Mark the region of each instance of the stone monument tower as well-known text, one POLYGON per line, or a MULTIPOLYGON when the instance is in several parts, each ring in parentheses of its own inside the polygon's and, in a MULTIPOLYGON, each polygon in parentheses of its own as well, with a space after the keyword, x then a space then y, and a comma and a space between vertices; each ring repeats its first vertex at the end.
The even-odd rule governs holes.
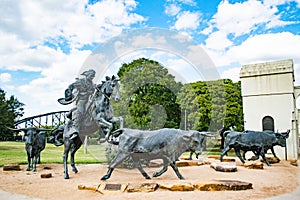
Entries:
POLYGON ((298 158, 299 145, 298 112, 296 105, 296 101, 298 90, 294 85, 294 77, 293 60, 289 59, 290 60, 285 60, 255 64, 243 65, 240 74, 241 81, 243 102, 244 124, 245 130, 254 130, 259 131, 268 130, 284 132, 290 129, 290 134, 287 140, 287 147, 285 148, 277 146, 274 149, 278 157, 282 159, 294 160, 298 158))

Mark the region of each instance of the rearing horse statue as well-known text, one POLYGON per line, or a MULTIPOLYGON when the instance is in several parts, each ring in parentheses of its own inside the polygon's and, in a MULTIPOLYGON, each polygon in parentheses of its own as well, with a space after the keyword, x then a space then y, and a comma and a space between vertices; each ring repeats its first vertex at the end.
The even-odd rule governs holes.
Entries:
MULTIPOLYGON (((121 124, 122 117, 113 117, 113 110, 110 104, 110 98, 113 98, 114 101, 120 101, 120 93, 119 80, 114 76, 110 77, 112 78, 108 77, 101 84, 97 85, 94 93, 91 97, 87 105, 85 114, 80 123, 79 130, 79 137, 76 137, 73 139, 70 138, 72 129, 72 112, 75 112, 75 108, 71 110, 70 114, 69 119, 66 124, 62 127, 57 128, 51 135, 54 143, 56 146, 63 145, 57 140, 62 135, 63 139, 64 149, 63 157, 64 169, 64 178, 69 179, 68 169, 67 165, 68 155, 70 152, 70 160, 73 172, 77 173, 78 171, 75 164, 74 156, 76 152, 81 146, 85 137, 86 136, 99 130, 99 134, 104 133, 105 135, 104 137, 106 141, 110 142, 110 133, 113 127, 113 124, 119 121, 121 124)), ((99 138, 101 139, 101 134, 99 138)))
POLYGON ((103 133, 104 132, 106 141, 110 142, 110 134, 114 123, 122 121, 122 117, 114 117, 113 113, 113 109, 111 105, 110 104, 110 96, 115 100, 113 101, 118 102, 120 99, 120 89, 119 80, 117 79, 113 76, 110 80, 103 81, 102 84, 98 85, 96 88, 97 92, 95 94, 93 104, 94 107, 91 107, 91 112, 93 116, 93 117, 99 124, 102 128, 103 133))

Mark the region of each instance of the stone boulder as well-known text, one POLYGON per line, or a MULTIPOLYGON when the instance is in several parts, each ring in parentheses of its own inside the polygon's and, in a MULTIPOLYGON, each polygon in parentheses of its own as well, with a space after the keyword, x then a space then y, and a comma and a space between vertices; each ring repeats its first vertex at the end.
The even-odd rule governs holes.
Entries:
POLYGON ((211 158, 206 157, 202 158, 202 163, 205 165, 209 165, 214 162, 216 162, 216 159, 215 158, 211 158))
POLYGON ((182 156, 178 159, 183 160, 190 160, 189 157, 190 156, 182 156))
POLYGON ((20 165, 16 164, 7 164, 3 166, 3 171, 20 171, 21 169, 20 165))
MULTIPOLYGON (((234 162, 237 160, 235 158, 231 157, 226 157, 222 159, 222 162, 234 162)), ((214 155, 210 155, 212 156, 209 156, 206 158, 218 160, 220 159, 220 156, 214 155)))
POLYGON ((45 170, 51 170, 53 168, 51 166, 47 166, 47 165, 42 168, 45 170))
POLYGON ((194 188, 193 184, 192 184, 188 182, 176 182, 174 183, 163 183, 159 184, 159 188, 164 189, 166 189, 172 191, 193 191, 194 189, 194 188))
MULTIPOLYGON (((279 163, 280 161, 281 160, 273 156, 269 156, 267 155, 266 157, 269 163, 272 164, 279 163)), ((262 160, 264 163, 263 159, 262 160)))
POLYGON ((104 183, 101 183, 97 189, 97 191, 101 193, 102 194, 114 194, 123 193, 126 189, 128 185, 128 184, 109 183, 102 182, 104 183))
POLYGON ((188 161, 189 160, 179 160, 181 161, 176 161, 177 168, 178 167, 184 167, 189 166, 188 161))
POLYGON ((235 191, 240 190, 244 190, 253 189, 252 187, 252 183, 235 180, 213 180, 209 181, 199 181, 195 183, 194 184, 195 189, 197 189, 201 191, 220 191, 233 190, 235 191))
POLYGON ((45 173, 40 175, 42 179, 43 178, 51 178, 52 177, 52 173, 45 173))
POLYGON ((133 184, 129 184, 126 190, 128 191, 126 192, 153 192, 159 187, 157 183, 135 183, 133 184))
POLYGON ((294 166, 298 166, 297 160, 290 160, 290 164, 294 166))
POLYGON ((235 172, 237 171, 237 167, 235 163, 231 162, 214 162, 212 163, 211 163, 210 167, 216 170, 216 171, 225 172, 235 172))
POLYGON ((261 161, 257 160, 253 161, 245 161, 244 166, 245 167, 249 169, 263 169, 263 163, 261 161))
POLYGON ((94 185, 88 186, 81 184, 82 185, 78 185, 78 190, 86 190, 97 191, 99 186, 100 185, 94 185))
POLYGON ((157 159, 149 161, 148 166, 149 167, 159 167, 163 166, 163 161, 160 159, 157 159))
POLYGON ((202 165, 202 162, 200 162, 196 160, 178 160, 180 161, 176 161, 177 168, 178 167, 193 166, 198 166, 202 165))

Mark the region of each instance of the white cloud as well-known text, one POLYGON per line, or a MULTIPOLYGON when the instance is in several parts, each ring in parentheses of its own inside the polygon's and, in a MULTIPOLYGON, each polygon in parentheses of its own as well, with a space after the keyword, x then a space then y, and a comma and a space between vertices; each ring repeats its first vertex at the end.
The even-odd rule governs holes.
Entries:
POLYGON ((196 12, 184 11, 177 15, 177 20, 174 25, 174 28, 177 30, 184 30, 189 29, 194 30, 198 28, 200 22, 200 18, 201 16, 200 12, 196 12))
POLYGON ((298 85, 300 84, 299 70, 300 70, 300 35, 295 35, 289 32, 281 32, 283 33, 271 34, 265 34, 254 36, 248 39, 240 45, 232 48, 227 52, 227 56, 229 57, 231 61, 237 61, 242 64, 246 64, 262 62, 278 60, 289 59, 293 59, 294 63, 295 77, 295 84, 298 85))
POLYGON ((297 62, 300 62, 300 35, 295 35, 289 32, 281 32, 283 33, 263 34, 254 36, 249 38, 240 45, 231 48, 226 54, 233 60, 241 62, 239 63, 257 62, 269 60, 284 59, 293 59, 297 62))
POLYGON ((247 34, 261 26, 263 27, 270 28, 282 26, 293 23, 288 21, 284 21, 280 19, 280 15, 276 6, 265 5, 260 1, 256 0, 246 1, 242 3, 236 3, 232 4, 225 0, 219 4, 217 13, 213 17, 213 18, 209 23, 210 27, 204 30, 204 33, 207 33, 215 28, 227 34, 232 34, 236 37, 242 35, 247 34))
POLYGON ((231 68, 222 72, 221 74, 221 78, 226 79, 230 79, 234 82, 238 82, 240 80, 239 75, 241 68, 239 67, 235 67, 237 68, 231 68))
POLYGON ((177 0, 177 2, 188 5, 193 6, 195 6, 197 4, 195 0, 177 0))
POLYGON ((206 42, 206 48, 217 50, 223 50, 232 45, 234 44, 227 38, 227 35, 220 31, 217 31, 209 35, 205 42, 206 42))
MULTIPOLYGON (((9 92, 16 96, 26 104, 25 108, 27 116, 43 113, 47 111, 59 110, 59 105, 56 98, 61 97, 66 86, 74 80, 91 51, 76 49, 87 45, 102 42, 120 33, 134 24, 142 23, 147 20, 142 16, 134 12, 138 2, 131 0, 106 0, 100 1, 92 5, 88 5, 87 1, 77 0, 58 1, 60 0, 44 1, 9 0, 1 2, 0 11, 2 15, 0 19, 0 61, 1 59, 0 69, 28 71, 41 73, 42 77, 32 81, 25 85, 3 85, 9 92), (62 42, 70 46, 69 53, 64 53, 59 47, 51 48, 44 43, 58 43, 62 42)), ((5 79, 2 74, 2 80, 9 80, 5 79)))
POLYGON ((235 61, 230 59, 227 53, 225 49, 224 50, 219 48, 220 49, 215 49, 207 48, 206 46, 202 45, 201 46, 208 55, 212 60, 217 67, 224 66, 231 64, 231 63, 235 61))
POLYGON ((167 5, 165 8, 165 13, 170 16, 175 16, 180 12, 181 8, 175 4, 169 4, 171 5, 167 5))
POLYGON ((292 2, 296 2, 298 7, 300 7, 300 0, 275 0, 277 1, 271 0, 264 0, 264 4, 268 6, 276 6, 281 5, 292 2))
POLYGON ((88 51, 82 51, 74 50, 68 55, 63 54, 52 56, 56 59, 49 66, 41 71, 42 77, 33 80, 26 84, 17 86, 10 89, 14 90, 11 93, 19 98, 21 102, 25 103, 25 117, 27 117, 43 113, 56 111, 61 110, 67 110, 70 108, 67 106, 63 106, 58 103, 56 99, 63 97, 64 91, 75 79, 75 78, 79 76, 79 72, 82 67, 82 63, 88 56, 92 52, 88 51))
POLYGON ((131 12, 137 5, 135 1, 119 0, 104 0, 91 5, 86 5, 86 1, 79 0, 67 1, 54 0, 52 1, 31 1, 21 0, 19 1, 7 1, 4 8, 1 9, 2 16, 1 23, 2 24, 1 29, 6 32, 16 34, 19 38, 30 41, 35 45, 37 41, 42 42, 46 39, 63 37, 71 42, 71 46, 80 46, 84 44, 90 44, 94 42, 102 41, 110 36, 118 34, 125 28, 127 28, 132 24, 143 22, 145 18, 135 13, 131 12))
MULTIPOLYGON (((289 32, 283 32, 281 33, 275 33, 256 35, 249 38, 244 41, 241 45, 237 46, 232 46, 226 51, 208 49, 204 47, 206 51, 215 63, 217 67, 229 66, 233 64, 239 63, 241 66, 245 64, 264 62, 271 61, 287 59, 293 59, 294 63, 295 77, 296 81, 295 84, 298 85, 300 84, 300 79, 299 75, 300 67, 300 35, 295 35, 289 32)), ((222 77, 226 78, 230 78, 236 81, 239 77, 239 75, 236 70, 237 69, 232 69, 222 73, 222 77)))
POLYGON ((11 74, 7 73, 0 73, 0 82, 4 82, 2 83, 9 82, 11 79, 11 74))
MULTIPOLYGON (((231 3, 227 0, 224 0, 219 4, 217 12, 209 22, 209 26, 201 31, 208 36, 203 47, 218 67, 230 66, 237 63, 241 65, 245 64, 269 61, 287 59, 294 59, 294 64, 296 81, 297 83, 297 74, 300 69, 300 36, 287 32, 257 34, 256 31, 261 30, 265 31, 273 28, 282 27, 295 22, 285 21, 281 19, 283 12, 280 12, 277 6, 292 2, 300 2, 299 0, 277 0, 279 1, 269 0, 262 1, 254 0, 237 3, 231 3), (235 44, 237 37, 242 35, 246 37, 245 41, 240 41, 239 45, 235 44)), ((221 77, 230 77, 235 80, 238 78, 238 74, 233 68, 232 70, 223 72, 221 77)))

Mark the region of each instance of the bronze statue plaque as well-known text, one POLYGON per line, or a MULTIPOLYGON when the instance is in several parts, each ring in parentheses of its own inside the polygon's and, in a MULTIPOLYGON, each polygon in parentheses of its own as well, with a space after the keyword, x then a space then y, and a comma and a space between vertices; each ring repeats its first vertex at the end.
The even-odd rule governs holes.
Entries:
POLYGON ((121 190, 121 184, 106 184, 104 190, 108 190, 115 191, 121 190))

